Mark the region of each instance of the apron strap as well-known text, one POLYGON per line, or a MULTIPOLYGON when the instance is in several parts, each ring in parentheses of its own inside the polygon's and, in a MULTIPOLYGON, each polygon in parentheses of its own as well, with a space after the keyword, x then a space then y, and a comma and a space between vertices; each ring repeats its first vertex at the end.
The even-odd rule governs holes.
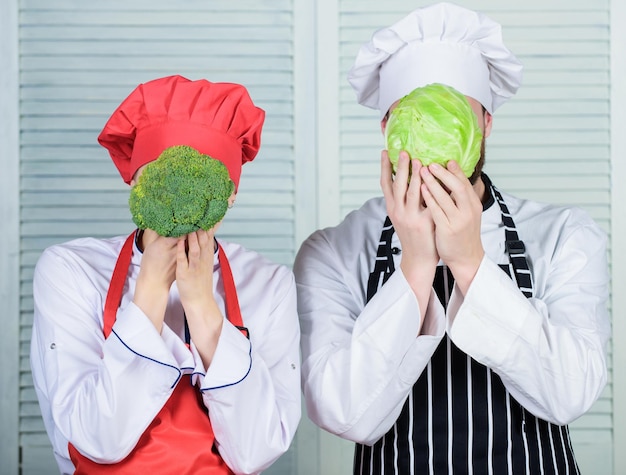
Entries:
MULTIPOLYGON (((221 245, 216 240, 218 248, 218 259, 220 264, 224 287, 225 295, 225 304, 227 317, 230 322, 243 332, 245 328, 244 328, 237 294, 232 273, 228 259, 221 245)), ((248 333, 246 329, 244 333, 248 333)))
MULTIPOLYGON (((133 251, 133 244, 135 239, 136 231, 133 231, 128 237, 123 245, 114 268, 106 298, 103 317, 103 332, 106 339, 109 335, 116 320, 117 311, 119 307, 131 260, 133 251)), ((249 337, 248 329, 244 327, 239 305, 236 289, 230 266, 226 255, 222 247, 216 240, 218 248, 218 258, 220 265, 224 286, 225 297, 226 315, 229 321, 234 325, 247 337, 249 337)))
POLYGON ((136 231, 133 231, 128 237, 123 245, 114 268, 106 298, 103 317, 103 332, 106 340, 111 332, 116 319, 117 310, 121 302, 121 298, 129 267, 132 256, 133 247, 136 231))
POLYGON ((377 291, 388 279, 395 272, 395 267, 393 259, 393 255, 398 253, 399 249, 392 247, 392 238, 395 231, 388 215, 385 220, 378 245, 376 258, 373 271, 369 275, 367 287, 367 303, 374 296, 377 291))
POLYGON ((492 192, 501 210, 502 221, 505 233, 505 249, 508 255, 515 277, 518 287, 527 298, 533 297, 533 286, 532 277, 526 256, 526 251, 524 242, 519 238, 514 221, 506 204, 499 190, 491 183, 488 183, 492 192))

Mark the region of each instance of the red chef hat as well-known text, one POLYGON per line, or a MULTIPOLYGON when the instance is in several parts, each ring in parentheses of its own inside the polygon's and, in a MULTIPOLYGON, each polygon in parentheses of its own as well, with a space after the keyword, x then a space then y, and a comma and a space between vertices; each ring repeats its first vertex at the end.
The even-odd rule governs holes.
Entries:
POLYGON ((204 79, 193 81, 181 76, 169 76, 141 84, 125 99, 110 117, 98 138, 99 143, 108 150, 124 181, 130 183, 136 171, 142 166, 156 159, 166 148, 177 145, 186 145, 223 162, 226 166, 234 183, 238 186, 242 164, 254 159, 259 150, 261 131, 266 112, 254 105, 246 89, 242 85, 227 83, 212 83, 204 79))

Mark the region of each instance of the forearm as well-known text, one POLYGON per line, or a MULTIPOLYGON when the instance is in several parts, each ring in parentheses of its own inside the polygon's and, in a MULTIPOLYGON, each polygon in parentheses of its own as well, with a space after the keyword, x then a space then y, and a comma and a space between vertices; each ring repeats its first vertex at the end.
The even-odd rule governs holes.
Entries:
POLYGON ((421 317, 416 297, 401 274, 393 275, 367 305, 355 321, 348 315, 334 314, 332 307, 300 314, 303 321, 303 386, 309 417, 326 430, 348 439, 366 443, 373 442, 386 432, 396 419, 409 392, 431 357, 443 335, 443 313, 441 308, 434 304, 425 319, 421 317), (429 334, 418 335, 423 320, 429 334))
POLYGON ((201 359, 204 371, 210 366, 223 328, 224 318, 214 299, 210 298, 208 304, 200 306, 196 309, 186 309, 186 315, 189 326, 190 334, 201 359))
MULTIPOLYGON (((104 342, 90 341, 86 335, 81 336, 81 327, 74 327, 72 336, 58 333, 54 339, 58 346, 54 351, 47 351, 45 366, 46 382, 46 393, 50 401, 52 414, 57 430, 82 453, 96 462, 109 463, 121 460, 133 449, 139 438, 166 402, 181 374, 180 366, 190 365, 191 359, 187 351, 187 361, 177 359, 174 354, 184 359, 183 343, 178 339, 183 348, 170 348, 177 337, 173 335, 167 342, 156 331, 150 322, 136 310, 120 314, 110 337, 104 342)), ((164 328, 165 337, 171 333, 164 328)))
POLYGON ((263 337, 266 341, 255 345, 236 328, 226 322, 211 366, 205 377, 200 380, 204 401, 211 416, 211 421, 220 455, 235 473, 258 473, 268 467, 289 448, 300 420, 301 406, 299 348, 299 331, 294 313, 290 316, 291 324, 287 320, 275 337, 263 337))
POLYGON ((558 305, 538 299, 526 299, 512 280, 493 263, 486 259, 479 270, 475 284, 470 289, 464 300, 456 289, 449 308, 451 318, 449 332, 454 343, 464 351, 499 374, 507 388, 518 401, 537 416, 559 424, 568 423, 583 414, 598 397, 606 382, 606 363, 605 348, 608 337, 608 328, 603 285, 587 285, 577 290, 562 290, 563 295, 553 296, 558 305))
MULTIPOLYGON (((318 365, 315 370, 303 365, 305 377, 304 395, 310 419, 322 428, 343 438, 365 444, 371 445, 386 433, 397 419, 404 403, 418 377, 426 366, 441 337, 424 336, 406 352, 406 363, 401 365, 381 364, 381 355, 375 355, 380 359, 374 362, 369 358, 362 359, 363 364, 350 367, 349 359, 355 359, 347 355, 347 350, 336 349, 323 360, 314 362, 318 365)), ((352 353, 363 353, 360 349, 354 348, 352 353)))
MULTIPOLYGON (((434 279, 437 262, 433 261, 432 265, 424 265, 418 261, 415 265, 403 256, 401 263, 401 271, 414 294, 417 300, 421 315, 426 315, 432 291, 432 283, 434 279)), ((422 320, 418 329, 418 334, 421 327, 422 320)))
POLYGON ((164 285, 155 285, 151 283, 145 273, 140 273, 139 279, 137 279, 133 302, 150 320, 158 332, 162 332, 163 322, 169 296, 169 288, 164 285))

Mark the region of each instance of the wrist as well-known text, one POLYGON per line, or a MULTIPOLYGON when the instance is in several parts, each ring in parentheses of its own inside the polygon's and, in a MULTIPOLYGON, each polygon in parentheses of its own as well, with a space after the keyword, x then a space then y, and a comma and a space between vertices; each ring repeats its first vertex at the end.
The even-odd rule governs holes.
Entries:
POLYGON ((484 256, 484 251, 472 258, 457 262, 452 262, 446 263, 454 277, 455 282, 461 293, 465 296, 478 271, 484 256))
POLYGON ((157 331, 161 332, 169 295, 167 292, 144 292, 140 290, 135 292, 133 299, 133 303, 145 314, 154 325, 157 331))
POLYGON ((213 312, 200 314, 194 314, 190 315, 186 310, 186 312, 191 338, 200 356, 205 367, 208 369, 211 364, 223 327, 224 318, 219 310, 217 314, 213 312))
POLYGON ((137 276, 135 295, 139 292, 144 293, 149 293, 155 295, 164 293, 168 295, 172 284, 172 282, 167 282, 161 279, 155 278, 156 276, 147 272, 143 272, 141 268, 138 277, 137 276))
POLYGON ((155 279, 151 279, 149 274, 140 272, 137 279, 133 298, 133 302, 151 321, 160 333, 164 317, 169 297, 169 292, 171 284, 155 279))
POLYGON ((409 266, 406 262, 401 262, 400 268, 403 275, 416 298, 422 316, 421 320, 423 323, 423 318, 426 313, 429 302, 438 262, 437 260, 433 260, 429 263, 424 262, 420 265, 409 266))

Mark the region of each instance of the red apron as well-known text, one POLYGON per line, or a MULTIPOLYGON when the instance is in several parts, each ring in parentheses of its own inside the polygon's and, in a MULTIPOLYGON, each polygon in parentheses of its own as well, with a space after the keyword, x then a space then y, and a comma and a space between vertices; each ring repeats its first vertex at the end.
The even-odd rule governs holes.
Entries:
MULTIPOLYGON (((178 382, 171 396, 141 437, 132 452, 123 460, 114 464, 98 464, 79 453, 72 444, 68 444, 70 457, 76 469, 74 475, 95 475, 99 474, 136 475, 141 473, 182 475, 186 474, 203 475, 233 474, 214 447, 214 436, 209 417, 198 389, 191 383, 191 375, 184 375, 178 382)), ((132 255, 135 231, 125 241, 116 263, 105 303, 103 333, 108 338, 115 321, 132 255)), ((227 319, 243 331, 242 321, 236 292, 229 264, 222 247, 218 245, 218 257, 224 282, 227 319)))

